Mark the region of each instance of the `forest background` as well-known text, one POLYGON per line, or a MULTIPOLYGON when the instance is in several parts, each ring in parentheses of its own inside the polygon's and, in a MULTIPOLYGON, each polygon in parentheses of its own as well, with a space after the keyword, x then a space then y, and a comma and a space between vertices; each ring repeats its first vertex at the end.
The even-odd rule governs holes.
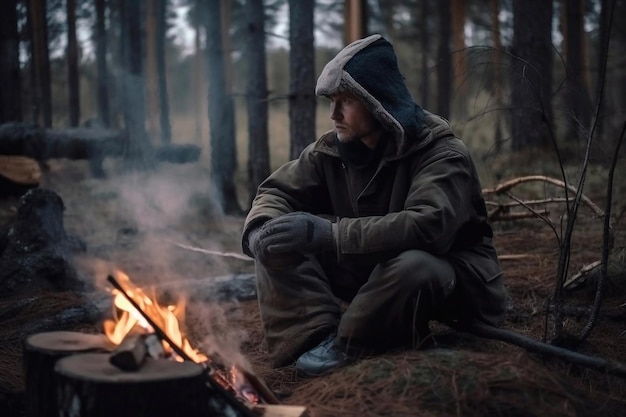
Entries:
POLYGON ((316 78, 324 64, 347 42, 371 33, 381 33, 394 43, 403 73, 418 104, 449 119, 476 155, 485 185, 510 175, 513 167, 527 173, 560 174, 557 162, 536 166, 538 151, 552 162, 555 155, 575 163, 584 160, 586 140, 594 133, 593 151, 597 161, 610 157, 623 118, 626 83, 623 53, 626 29, 618 24, 610 27, 611 19, 626 12, 625 1, 577 0, 559 1, 465 0, 433 1, 309 1, 161 0, 149 1, 63 0, 2 1, 1 105, 0 122, 19 121, 60 128, 96 122, 100 126, 127 130, 137 154, 148 155, 158 143, 192 143, 203 147, 203 158, 210 165, 216 192, 227 212, 245 210, 259 182, 272 170, 294 156, 330 126, 325 100, 312 95, 316 78))

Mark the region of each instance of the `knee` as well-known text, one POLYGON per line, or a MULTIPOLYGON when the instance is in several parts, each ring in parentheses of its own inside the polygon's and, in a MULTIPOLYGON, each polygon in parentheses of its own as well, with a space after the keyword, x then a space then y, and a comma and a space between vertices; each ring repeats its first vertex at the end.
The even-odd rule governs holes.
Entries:
POLYGON ((409 250, 402 253, 396 257, 384 263, 382 267, 389 270, 384 275, 393 277, 393 280, 404 289, 411 292, 417 289, 428 287, 437 287, 455 282, 455 273, 453 268, 450 263, 427 252, 419 250, 409 250))

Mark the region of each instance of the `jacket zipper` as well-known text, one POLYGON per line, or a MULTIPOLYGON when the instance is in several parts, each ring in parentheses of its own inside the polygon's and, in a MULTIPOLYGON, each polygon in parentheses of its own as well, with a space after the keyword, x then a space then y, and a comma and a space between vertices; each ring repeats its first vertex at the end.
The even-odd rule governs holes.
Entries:
POLYGON ((343 170, 347 186, 350 202, 354 213, 357 218, 359 215, 358 204, 353 193, 353 188, 350 180, 350 176, 348 172, 348 168, 342 160, 341 165, 341 166, 343 170))

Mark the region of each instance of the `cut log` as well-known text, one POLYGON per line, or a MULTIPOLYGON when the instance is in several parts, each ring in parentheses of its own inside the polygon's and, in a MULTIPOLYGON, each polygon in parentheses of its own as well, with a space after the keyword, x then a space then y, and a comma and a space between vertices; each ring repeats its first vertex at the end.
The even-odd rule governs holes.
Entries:
POLYGON ((202 366, 188 361, 178 362, 162 359, 147 359, 139 372, 124 372, 113 366, 109 361, 109 354, 87 353, 67 357, 58 361, 56 367, 58 382, 58 416, 65 417, 75 416, 102 417, 181 416, 211 416, 228 414, 213 414, 209 413, 206 385, 202 366))
POLYGON ((113 347, 108 343, 104 335, 95 335, 77 332, 60 331, 54 332, 41 333, 29 336, 24 343, 24 360, 26 417, 49 417, 58 416, 56 396, 56 376, 54 369, 56 362, 61 358, 78 353, 109 350, 113 347))
POLYGON ((22 156, 8 156, 0 155, 0 175, 17 184, 26 185, 38 185, 41 177, 41 169, 38 163, 34 159, 22 156))
POLYGON ((290 405, 256 405, 253 410, 255 416, 272 417, 307 417, 310 415, 306 407, 302 406, 290 405))

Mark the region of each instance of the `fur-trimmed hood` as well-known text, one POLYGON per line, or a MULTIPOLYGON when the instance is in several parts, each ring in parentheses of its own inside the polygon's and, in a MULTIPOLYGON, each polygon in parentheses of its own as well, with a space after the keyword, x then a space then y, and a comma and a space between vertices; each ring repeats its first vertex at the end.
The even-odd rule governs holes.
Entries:
POLYGON ((361 98, 368 109, 381 123, 386 130, 394 133, 398 154, 402 154, 410 145, 411 140, 415 140, 424 120, 424 112, 420 106, 415 103, 406 85, 404 78, 400 72, 393 46, 380 35, 376 34, 356 41, 348 45, 335 56, 324 68, 317 81, 315 93, 321 96, 329 96, 336 93, 348 91, 361 98))

